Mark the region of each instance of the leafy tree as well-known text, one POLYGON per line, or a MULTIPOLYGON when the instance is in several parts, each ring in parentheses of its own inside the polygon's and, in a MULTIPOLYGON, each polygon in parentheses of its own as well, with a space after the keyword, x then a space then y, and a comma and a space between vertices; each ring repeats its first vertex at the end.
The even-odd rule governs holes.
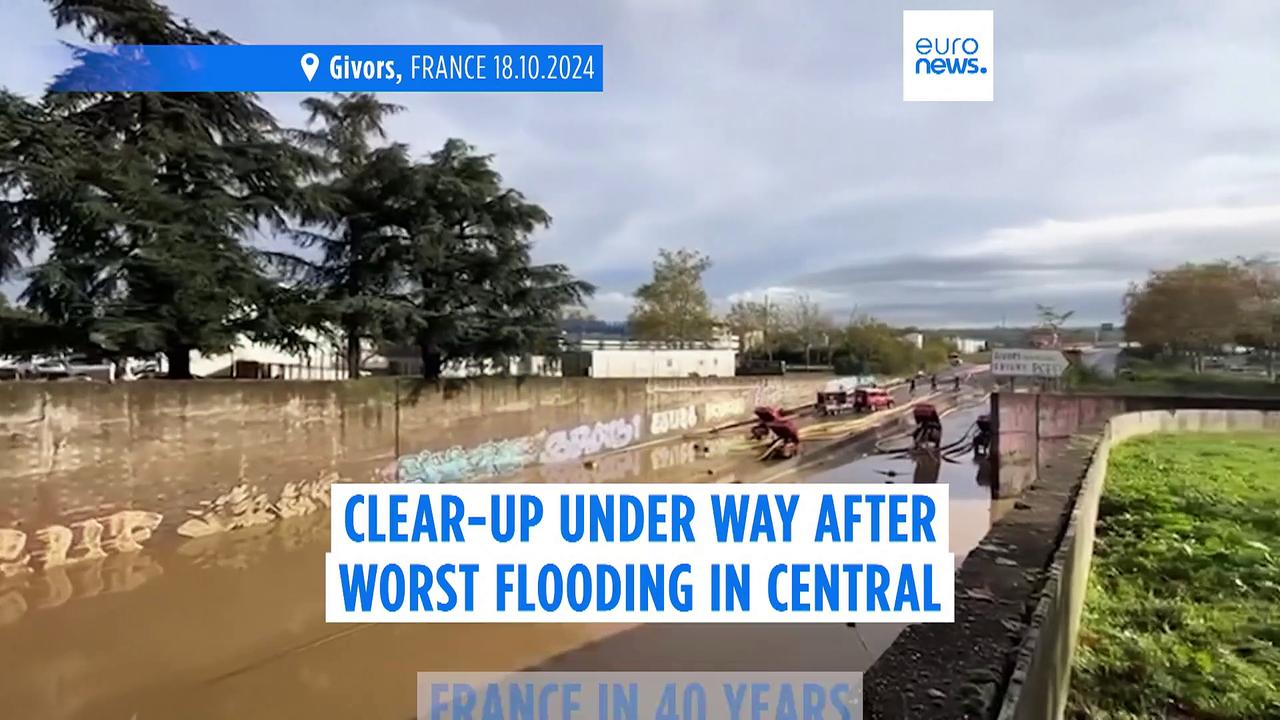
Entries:
POLYGON ((653 279, 635 291, 636 302, 630 317, 630 325, 637 338, 656 341, 671 342, 681 346, 693 342, 710 340, 713 336, 716 323, 711 311, 710 301, 703 285, 703 275, 711 266, 711 259, 698 252, 686 249, 674 251, 661 249, 653 267, 653 279))
POLYGON ((420 350, 425 378, 437 378, 449 360, 503 359, 530 352, 554 353, 559 349, 560 319, 565 308, 580 305, 595 287, 572 276, 567 267, 559 264, 532 264, 530 234, 552 221, 545 209, 527 201, 520 192, 504 186, 501 175, 492 167, 492 156, 478 154, 462 140, 450 139, 415 173, 421 185, 410 195, 422 201, 407 207, 409 233, 405 297, 410 308, 405 330, 420 350))
POLYGON ((838 341, 833 351, 836 371, 843 374, 859 374, 868 373, 894 375, 909 373, 919 365, 918 349, 901 339, 901 331, 872 318, 861 318, 844 329, 839 335, 838 341))
POLYGON ((380 102, 371 93, 335 94, 332 99, 308 98, 301 104, 308 113, 307 129, 290 132, 293 141, 316 156, 324 173, 309 187, 297 213, 302 226, 291 230, 292 237, 305 248, 319 248, 322 259, 313 263, 292 255, 274 259, 317 291, 326 313, 335 318, 342 331, 348 376, 359 377, 362 360, 362 341, 367 338, 380 339, 402 318, 406 308, 392 295, 401 279, 410 218, 406 206, 424 199, 413 195, 421 188, 404 144, 375 147, 373 141, 385 139, 384 118, 403 110, 400 106, 380 102))
POLYGON ((1218 262, 1206 264, 1185 264, 1171 270, 1153 271, 1142 285, 1133 285, 1125 297, 1125 331, 1128 338, 1143 345, 1191 357, 1193 368, 1200 371, 1202 355, 1216 351, 1223 345, 1234 341, 1242 328, 1243 313, 1252 282, 1243 268, 1234 263, 1218 262))
POLYGON ((1280 349, 1280 263, 1265 257, 1239 259, 1238 263, 1246 281, 1245 294, 1241 311, 1242 316, 1237 340, 1261 350, 1265 357, 1268 377, 1274 380, 1276 376, 1275 363, 1276 356, 1280 349))
MULTIPOLYGON (((171 377, 190 377, 190 351, 225 351, 241 333, 267 340, 296 341, 298 337, 275 314, 293 298, 268 279, 258 255, 243 243, 246 233, 263 225, 282 227, 284 212, 295 196, 295 178, 308 170, 306 160, 281 138, 272 116, 248 93, 124 93, 47 94, 37 106, 19 106, 11 96, 3 99, 5 153, 0 172, 5 207, 0 212, 0 251, 29 250, 34 236, 46 236, 52 244, 48 260, 32 270, 23 301, 63 331, 62 345, 113 357, 165 352, 171 377)), ((225 34, 199 30, 152 0, 50 0, 57 27, 74 26, 88 41, 104 44, 230 44, 225 34)))

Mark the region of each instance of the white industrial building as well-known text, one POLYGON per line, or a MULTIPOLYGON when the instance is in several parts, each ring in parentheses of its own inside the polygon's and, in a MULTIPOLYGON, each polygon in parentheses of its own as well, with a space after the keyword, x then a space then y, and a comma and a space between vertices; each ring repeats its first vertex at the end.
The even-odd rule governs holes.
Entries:
POLYGON ((957 335, 946 340, 957 349, 957 351, 963 354, 972 354, 982 352, 988 349, 988 345, 987 341, 979 339, 959 337, 957 335))
POLYGON ((625 340, 612 340, 580 341, 570 346, 562 355, 561 366, 565 376, 605 378, 708 377, 731 377, 735 375, 738 340, 734 337, 703 343, 697 343, 690 347, 676 347, 666 343, 653 343, 625 340))
MULTIPOLYGON (((348 377, 345 353, 335 341, 316 333, 306 333, 313 346, 303 351, 289 351, 270 345, 255 342, 243 337, 226 353, 207 355, 196 352, 191 353, 190 368, 193 376, 212 378, 306 380, 340 380, 348 377)), ((374 354, 372 343, 365 343, 363 368, 368 369, 386 366, 386 360, 374 354)), ((159 371, 165 372, 164 364, 161 360, 159 371)))
MULTIPOLYGON (((489 376, 555 377, 561 375, 558 358, 540 355, 528 355, 509 358, 503 362, 487 359, 476 361, 454 360, 445 363, 441 370, 441 378, 469 378, 489 376)), ((389 374, 419 376, 422 372, 422 361, 420 357, 403 350, 384 360, 389 374)))

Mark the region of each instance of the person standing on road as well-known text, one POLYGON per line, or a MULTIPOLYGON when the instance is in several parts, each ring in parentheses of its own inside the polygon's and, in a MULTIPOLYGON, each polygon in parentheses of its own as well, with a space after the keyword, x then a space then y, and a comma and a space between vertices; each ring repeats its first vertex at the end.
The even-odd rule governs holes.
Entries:
POLYGON ((931 390, 935 392, 937 391, 937 378, 936 374, 931 375, 931 390))
POLYGON ((916 388, 916 380, 913 376, 909 382, 909 394, 913 396, 915 392, 916 388))
POLYGON ((961 379, 959 375, 954 376, 954 390, 959 392, 961 385, 961 379))

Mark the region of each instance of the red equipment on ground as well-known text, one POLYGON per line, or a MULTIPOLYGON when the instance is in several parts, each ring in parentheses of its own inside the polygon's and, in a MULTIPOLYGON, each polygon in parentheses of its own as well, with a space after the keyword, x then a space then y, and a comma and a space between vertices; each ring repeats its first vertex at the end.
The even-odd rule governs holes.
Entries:
POLYGON ((772 434, 774 439, 761 457, 761 460, 776 458, 792 458, 798 451, 800 441, 798 429, 793 420, 784 416, 780 408, 765 406, 754 409, 759 423, 752 428, 752 438, 758 440, 772 434))
POLYGON ((751 436, 753 440, 762 440, 770 435, 770 424, 778 421, 782 419, 782 410, 774 406, 759 406, 754 409, 754 413, 758 420, 757 424, 751 428, 751 436))
POLYGON ((914 448, 932 447, 937 448, 941 446, 942 434, 942 424, 936 407, 931 404, 922 403, 914 406, 913 416, 917 426, 913 434, 914 448))

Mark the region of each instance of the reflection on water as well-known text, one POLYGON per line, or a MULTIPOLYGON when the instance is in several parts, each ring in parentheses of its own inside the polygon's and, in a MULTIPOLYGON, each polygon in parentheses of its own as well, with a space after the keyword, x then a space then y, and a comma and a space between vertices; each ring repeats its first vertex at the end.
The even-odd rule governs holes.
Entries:
MULTIPOLYGON (((893 452, 878 454, 870 447, 843 464, 816 472, 804 478, 804 482, 839 483, 873 483, 909 481, 920 484, 945 484, 949 487, 951 551, 957 555, 957 564, 980 542, 993 522, 1007 509, 1003 503, 994 503, 995 490, 993 476, 987 462, 957 448, 956 452, 944 456, 928 452, 893 452)), ((959 441, 973 425, 979 415, 987 411, 986 405, 957 410, 943 417, 943 445, 959 441)), ((891 450, 903 448, 907 443, 900 438, 880 442, 881 447, 891 450)))
MULTIPOLYGON (((540 670, 789 670, 831 670, 866 671, 907 625, 882 623, 853 626, 825 624, 795 625, 767 624, 731 625, 644 625, 537 665, 540 670)), ((847 462, 799 477, 799 482, 856 483, 911 482, 948 484, 950 491, 950 546, 958 565, 981 541, 992 523, 1007 510, 1006 504, 993 502, 994 482, 987 464, 965 453, 953 460, 931 455, 896 454, 851 456, 847 462)), ((944 417, 944 443, 960 438, 986 407, 959 410, 944 417)), ((904 442, 891 440, 882 445, 901 448, 904 442)))
MULTIPOLYGON (((0 580, 0 626, 0 692, 6 717, 73 718, 326 717, 410 716, 413 708, 413 673, 422 670, 514 670, 546 662, 555 669, 865 669, 895 640, 901 625, 762 625, 732 626, 474 625, 356 626, 324 623, 323 564, 329 535, 328 512, 316 512, 254 527, 172 543, 153 540, 142 549, 0 580)), ((994 482, 973 460, 916 464, 908 458, 860 457, 801 481, 883 482, 890 471, 894 482, 945 483, 951 487, 951 545, 958 559, 974 547, 1001 510, 991 502, 994 482)), ((563 481, 686 480, 713 467, 732 469, 741 452, 751 457, 749 441, 732 437, 674 443, 606 457, 594 463, 563 463, 554 477, 563 481)), ((973 418, 962 412, 945 418, 947 437, 960 433, 973 418)))
MULTIPOLYGON (((308 514, 276 513, 280 519, 189 539, 154 538, 141 549, 86 560, 78 550, 71 565, 22 571, 0 580, 0 690, 6 717, 73 718, 261 717, 410 716, 413 708, 413 672, 431 670, 515 670, 627 628, 615 625, 436 625, 390 626, 331 625, 324 622, 324 555, 328 548, 329 512, 318 509, 308 514)), ((743 436, 673 442, 583 462, 569 462, 538 469, 538 477, 519 480, 573 482, 688 480, 691 474, 706 476, 707 468, 731 467, 740 451, 750 456, 751 444, 743 436)), ((246 487, 222 505, 253 504, 256 494, 246 487)), ((13 542, 3 557, 23 558, 28 553, 13 542)))
POLYGON ((683 472, 686 480, 690 471, 734 461, 751 454, 755 446, 744 434, 674 441, 647 448, 628 449, 583 461, 570 461, 528 467, 502 479, 502 482, 525 483, 531 482, 564 483, 646 482, 675 482, 673 475, 683 472))

